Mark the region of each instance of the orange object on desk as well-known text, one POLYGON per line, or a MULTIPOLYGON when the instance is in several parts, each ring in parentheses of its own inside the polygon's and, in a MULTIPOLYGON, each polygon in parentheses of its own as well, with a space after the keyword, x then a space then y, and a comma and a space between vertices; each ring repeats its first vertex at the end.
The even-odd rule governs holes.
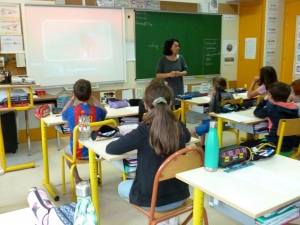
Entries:
POLYGON ((36 95, 45 95, 46 93, 46 91, 42 89, 40 90, 36 90, 35 93, 36 91, 36 95))

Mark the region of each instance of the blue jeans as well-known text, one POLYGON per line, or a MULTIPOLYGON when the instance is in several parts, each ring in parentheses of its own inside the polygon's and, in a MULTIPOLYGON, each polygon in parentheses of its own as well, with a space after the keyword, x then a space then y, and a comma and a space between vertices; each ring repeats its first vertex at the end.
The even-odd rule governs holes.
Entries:
MULTIPOLYGON (((121 182, 118 187, 118 193, 122 199, 126 200, 125 201, 129 200, 129 194, 133 181, 134 180, 127 180, 122 182, 121 182)), ((179 201, 174 203, 171 203, 167 205, 161 206, 155 208, 155 211, 165 211, 174 209, 178 207, 183 204, 184 200, 179 201)), ((147 210, 150 210, 150 207, 141 207, 147 210)))

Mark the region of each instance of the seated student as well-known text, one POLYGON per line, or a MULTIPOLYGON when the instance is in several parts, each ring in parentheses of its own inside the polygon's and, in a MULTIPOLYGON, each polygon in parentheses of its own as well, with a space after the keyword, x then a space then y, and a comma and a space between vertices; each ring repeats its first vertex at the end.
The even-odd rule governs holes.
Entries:
MULTIPOLYGON (((266 95, 257 106, 254 111, 254 115, 259 118, 267 118, 269 123, 269 133, 264 139, 247 141, 240 144, 242 146, 253 147, 259 145, 257 144, 268 142, 273 144, 277 146, 279 137, 277 135, 277 131, 280 119, 289 119, 298 118, 298 108, 295 104, 291 102, 287 102, 288 99, 291 92, 290 86, 284 83, 280 82, 276 82, 269 86, 269 94, 266 95), (271 104, 266 104, 269 102, 271 104)), ((282 153, 292 151, 294 148, 297 140, 296 136, 290 136, 288 137, 284 137, 281 150, 282 153)))
POLYGON ((289 97, 289 101, 294 102, 297 106, 299 109, 298 114, 300 118, 300 79, 296 79, 298 80, 293 81, 291 85, 291 90, 292 88, 291 95, 289 97))
MULTIPOLYGON (((212 80, 212 90, 210 95, 209 112, 213 112, 215 107, 214 101, 214 97, 216 93, 217 87, 219 86, 221 90, 221 99, 224 100, 234 99, 234 98, 231 93, 230 93, 225 90, 226 88, 226 80, 222 77, 218 76, 220 77, 214 77, 212 80)), ((196 143, 196 146, 201 147, 201 145, 205 151, 205 145, 204 147, 205 139, 205 134, 208 132, 209 128, 210 117, 207 113, 206 119, 205 117, 202 121, 199 121, 199 126, 194 127, 196 128, 191 128, 189 131, 191 135, 191 136, 196 138, 200 136, 201 138, 201 142, 196 143)))
MULTIPOLYGON (((120 197, 134 204, 145 208, 150 209, 154 177, 158 169, 167 157, 186 146, 186 143, 190 141, 190 135, 186 127, 181 121, 177 120, 171 108, 173 93, 171 89, 167 85, 153 81, 146 89, 144 95, 144 101, 145 107, 148 111, 143 121, 138 127, 119 139, 108 144, 105 151, 110 154, 123 154, 137 148, 138 162, 135 180, 127 180, 120 183, 118 190, 120 197)), ((170 179, 160 184, 158 194, 156 211, 164 211, 176 208, 183 204, 184 200, 190 196, 188 185, 177 179, 170 179)), ((178 224, 179 217, 175 217, 169 220, 158 224, 178 224)))
MULTIPOLYGON (((107 112, 103 105, 92 95, 91 83, 88 80, 80 79, 74 84, 73 88, 74 92, 72 97, 69 101, 64 107, 62 111, 62 119, 67 120, 70 128, 70 144, 66 148, 66 153, 72 155, 73 149, 73 135, 72 133, 74 128, 78 123, 79 118, 83 109, 88 117, 89 115, 90 122, 95 122, 104 120, 107 112), (76 99, 81 102, 75 106, 73 105, 76 99), (88 104, 89 99, 94 105, 88 104)), ((88 160, 88 150, 86 147, 80 148, 78 143, 76 152, 77 159, 81 159, 88 160)), ((79 175, 76 166, 74 169, 74 176, 76 184, 82 180, 79 175)), ((72 165, 67 159, 66 161, 69 169, 72 165)))
MULTIPOLYGON (((144 114, 145 113, 147 113, 147 110, 145 108, 144 102, 145 101, 141 100, 138 107, 139 107, 138 110, 138 121, 141 122, 142 122, 144 114)), ((150 84, 154 83, 159 82, 162 84, 168 85, 166 84, 169 84, 165 81, 163 80, 165 79, 156 78, 154 79, 150 82, 150 84)))
POLYGON ((278 81, 277 79, 277 75, 276 71, 273 67, 269 66, 265 66, 260 69, 260 76, 255 76, 248 90, 247 95, 248 98, 253 98, 259 95, 266 95, 268 89, 271 84, 278 81), (255 85, 256 85, 260 86, 255 90, 254 89, 255 85))

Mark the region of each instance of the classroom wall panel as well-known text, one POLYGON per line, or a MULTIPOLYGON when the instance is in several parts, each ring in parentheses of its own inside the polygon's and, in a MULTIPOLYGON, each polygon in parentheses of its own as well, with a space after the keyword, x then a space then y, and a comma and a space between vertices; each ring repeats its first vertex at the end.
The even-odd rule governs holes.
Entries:
POLYGON ((264 42, 264 22, 265 8, 265 3, 262 1, 255 1, 257 2, 244 3, 240 3, 239 31, 239 39, 238 60, 237 79, 237 83, 238 87, 243 87, 245 84, 250 85, 254 76, 259 76, 259 69, 263 66, 264 42), (246 38, 256 38, 256 52, 255 59, 246 59, 245 54, 246 38))
POLYGON ((195 3, 191 3, 173 2, 167 2, 161 1, 160 4, 160 9, 163 11, 169 11, 186 12, 197 12, 197 4, 195 3))
POLYGON ((300 16, 300 1, 298 0, 286 0, 285 5, 285 9, 284 16, 285 14, 284 22, 283 41, 282 58, 281 65, 282 63, 280 80, 289 84, 293 81, 291 80, 300 79, 300 75, 296 75, 295 72, 294 66, 295 54, 295 42, 296 42, 295 38, 297 30, 297 26, 296 19, 297 16, 300 16))

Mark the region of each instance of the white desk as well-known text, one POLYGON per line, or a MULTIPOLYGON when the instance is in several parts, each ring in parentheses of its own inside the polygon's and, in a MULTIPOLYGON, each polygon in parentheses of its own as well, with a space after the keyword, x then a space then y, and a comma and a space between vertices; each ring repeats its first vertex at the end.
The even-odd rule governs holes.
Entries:
MULTIPOLYGON (((300 199, 300 162, 280 155, 276 155, 268 159, 255 161, 255 165, 229 173, 223 172, 223 169, 219 169, 215 172, 207 172, 204 167, 177 174, 175 177, 194 187, 194 191, 198 194, 194 198, 194 218, 199 218, 199 210, 203 204, 202 194, 205 193, 236 209, 247 217, 252 218, 252 223, 257 218, 296 201, 300 199)), ((200 224, 199 220, 194 220, 192 225, 200 224)))
POLYGON ((37 224, 37 220, 32 211, 29 207, 27 208, 26 208, 10 212, 2 214, 0 214, 0 224, 3 225, 15 224, 30 225, 35 225, 37 224))
MULTIPOLYGON (((191 99, 185 99, 187 100, 179 99, 175 99, 181 102, 181 120, 184 124, 185 122, 185 112, 188 112, 189 110, 190 105, 205 105, 209 104, 210 100, 210 96, 205 96, 201 97, 195 97, 191 99)), ((245 93, 239 93, 233 94, 233 97, 236 99, 242 98, 245 100, 249 100, 249 98, 247 96, 247 92, 245 93)))
MULTIPOLYGON (((106 160, 112 162, 116 162, 121 160, 121 166, 116 166, 124 172, 123 161, 122 159, 138 154, 136 150, 131 151, 121 155, 114 155, 108 154, 104 151, 106 151, 106 147, 108 144, 117 139, 107 139, 109 140, 98 141, 94 141, 90 140, 85 142, 79 141, 79 143, 83 145, 89 149, 89 167, 90 171, 91 191, 92 201, 95 208, 98 219, 98 222, 100 222, 100 211, 98 199, 98 194, 97 173, 97 167, 96 154, 100 155, 102 157, 106 160)), ((187 145, 193 144, 199 142, 199 139, 192 137, 190 141, 187 145)))
POLYGON ((254 116, 253 111, 254 113, 255 106, 244 111, 235 112, 227 113, 220 113, 218 114, 214 113, 210 113, 210 116, 216 117, 218 120, 217 124, 218 128, 219 145, 220 149, 222 146, 223 126, 223 121, 224 119, 236 124, 240 124, 245 126, 244 129, 243 128, 243 126, 233 126, 234 128, 243 130, 243 131, 248 132, 250 131, 245 127, 249 126, 253 126, 253 124, 259 123, 265 121, 266 121, 266 119, 262 119, 254 116))
MULTIPOLYGON (((50 183, 49 167, 48 160, 48 153, 47 136, 47 132, 46 127, 48 126, 52 126, 60 124, 65 124, 68 122, 63 120, 61 115, 54 115, 52 114, 44 118, 41 118, 40 122, 41 124, 41 140, 42 146, 43 158, 44 176, 43 183, 48 191, 55 201, 59 201, 59 196, 55 194, 55 193, 50 183)), ((137 115, 138 113, 138 107, 127 107, 116 109, 108 108, 107 106, 107 113, 106 117, 107 119, 111 118, 115 118, 129 116, 137 115)))

